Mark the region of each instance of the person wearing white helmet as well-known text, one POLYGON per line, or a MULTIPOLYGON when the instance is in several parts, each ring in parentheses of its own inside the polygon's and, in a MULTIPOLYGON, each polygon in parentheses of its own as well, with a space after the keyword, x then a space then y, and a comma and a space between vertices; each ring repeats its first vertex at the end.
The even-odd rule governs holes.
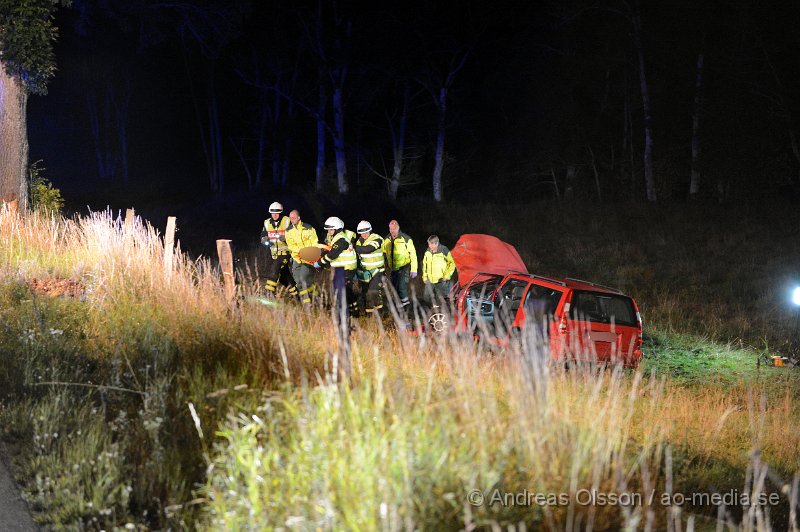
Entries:
POLYGON ((357 302, 354 296, 353 287, 357 265, 357 257, 352 245, 356 235, 353 232, 344 228, 344 223, 339 217, 329 217, 323 226, 327 231, 326 242, 330 247, 313 266, 319 269, 331 267, 334 273, 333 277, 334 299, 337 308, 341 305, 346 304, 348 308, 348 313, 353 314, 357 309, 357 302))
POLYGON ((364 307, 367 314, 383 310, 382 289, 384 266, 383 239, 377 233, 373 233, 371 224, 364 219, 358 225, 356 231, 358 235, 354 248, 358 257, 358 267, 356 275, 361 288, 360 292, 364 301, 364 307))
POLYGON ((278 285, 282 275, 288 292, 292 295, 297 295, 296 284, 291 273, 290 263, 291 259, 288 247, 286 243, 286 231, 290 225, 290 221, 288 217, 282 215, 283 207, 280 202, 274 202, 269 205, 269 218, 264 221, 261 236, 261 243, 268 248, 272 260, 267 267, 265 287, 268 294, 273 295, 277 293, 278 285))
POLYGON ((295 209, 290 212, 289 217, 291 225, 286 231, 285 238, 292 259, 292 276, 297 285, 299 300, 305 305, 310 304, 312 298, 316 293, 316 286, 314 282, 314 268, 308 263, 303 261, 300 256, 300 249, 317 246, 319 241, 316 231, 312 226, 301 221, 300 212, 295 209))

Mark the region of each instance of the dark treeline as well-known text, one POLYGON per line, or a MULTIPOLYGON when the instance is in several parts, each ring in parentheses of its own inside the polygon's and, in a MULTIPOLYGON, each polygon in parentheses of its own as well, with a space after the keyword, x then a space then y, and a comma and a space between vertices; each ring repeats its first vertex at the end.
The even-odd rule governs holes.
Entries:
POLYGON ((266 191, 299 187, 334 194, 424 195, 436 199, 474 199, 489 193, 495 198, 580 197, 603 200, 704 198, 722 201, 784 195, 800 186, 798 41, 792 32, 799 21, 798 7, 777 7, 743 0, 717 6, 683 0, 660 2, 605 0, 594 2, 353 2, 215 1, 77 0, 57 17, 61 37, 56 48, 59 70, 47 97, 33 99, 29 107, 32 159, 43 158, 57 184, 71 189, 98 185, 174 181, 194 192, 223 193, 233 188, 266 191))

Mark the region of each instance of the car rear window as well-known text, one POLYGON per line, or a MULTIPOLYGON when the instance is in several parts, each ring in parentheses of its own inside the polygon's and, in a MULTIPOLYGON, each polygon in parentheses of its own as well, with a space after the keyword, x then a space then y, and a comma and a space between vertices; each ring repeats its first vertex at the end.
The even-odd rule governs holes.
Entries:
POLYGON ((586 291, 574 291, 569 313, 571 319, 581 320, 600 323, 613 323, 618 325, 638 327, 638 322, 634 305, 629 297, 611 294, 586 291))

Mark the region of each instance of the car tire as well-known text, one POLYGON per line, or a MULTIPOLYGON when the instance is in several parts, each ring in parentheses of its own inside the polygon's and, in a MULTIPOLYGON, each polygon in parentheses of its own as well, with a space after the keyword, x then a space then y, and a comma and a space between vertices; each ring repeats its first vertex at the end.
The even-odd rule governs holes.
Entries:
POLYGON ((447 315, 437 309, 432 309, 434 310, 430 313, 426 322, 430 331, 436 334, 442 334, 446 333, 449 326, 449 321, 447 315))

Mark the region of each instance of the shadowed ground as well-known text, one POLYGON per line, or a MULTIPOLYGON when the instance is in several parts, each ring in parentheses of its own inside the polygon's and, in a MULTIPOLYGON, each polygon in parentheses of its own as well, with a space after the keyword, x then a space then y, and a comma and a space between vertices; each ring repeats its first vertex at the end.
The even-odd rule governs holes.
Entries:
POLYGON ((0 441, 0 530, 11 532, 25 532, 38 530, 31 517, 28 511, 25 503, 21 498, 18 490, 11 476, 8 466, 9 461, 4 445, 0 441))

